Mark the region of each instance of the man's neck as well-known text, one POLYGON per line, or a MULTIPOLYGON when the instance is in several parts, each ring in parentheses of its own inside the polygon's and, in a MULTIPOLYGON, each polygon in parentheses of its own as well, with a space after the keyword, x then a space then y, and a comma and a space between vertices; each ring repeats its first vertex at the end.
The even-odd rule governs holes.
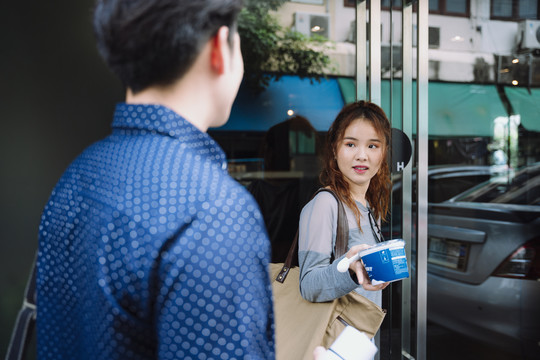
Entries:
MULTIPOLYGON (((222 126, 227 120, 230 114, 229 96, 225 92, 229 89, 230 75, 230 71, 219 72, 212 65, 211 60, 214 49, 212 41, 208 41, 188 71, 173 83, 166 86, 153 85, 135 94, 128 89, 126 96, 126 103, 155 104, 166 106, 191 123, 201 131, 206 132, 208 128, 222 126)), ((226 69, 230 68, 231 64, 227 62, 224 65, 226 69)), ((224 41, 226 43, 225 32, 223 32, 224 41)))
MULTIPOLYGON (((152 104, 163 105, 177 113, 203 132, 208 131, 208 121, 209 115, 207 110, 209 107, 193 106, 200 103, 193 98, 193 94, 197 94, 202 95, 195 88, 190 91, 183 91, 182 87, 173 85, 165 87, 159 86, 153 86, 143 90, 135 94, 129 89, 126 93, 126 103, 135 104, 152 104)), ((200 96, 198 100, 200 101, 200 96)))

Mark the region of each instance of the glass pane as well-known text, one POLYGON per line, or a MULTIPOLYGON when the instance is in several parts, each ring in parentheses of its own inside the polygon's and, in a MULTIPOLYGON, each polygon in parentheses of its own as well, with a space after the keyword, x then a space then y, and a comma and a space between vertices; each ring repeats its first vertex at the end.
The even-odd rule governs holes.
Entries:
POLYGON ((429 0, 429 10, 432 11, 436 11, 434 12, 440 11, 439 0, 429 0))
MULTIPOLYGON (((339 2, 347 19, 340 24, 345 25, 339 39, 330 30, 332 24, 339 23, 340 19, 332 18, 324 12, 326 7, 313 5, 308 12, 304 3, 323 4, 323 0, 290 2, 270 16, 284 23, 290 19, 289 7, 293 8, 295 30, 306 36, 302 37, 287 32, 287 26, 281 24, 281 31, 276 31, 273 22, 258 30, 257 34, 272 34, 267 38, 256 36, 254 43, 248 43, 252 38, 242 39, 246 72, 228 121, 223 127, 208 130, 210 134, 227 154, 229 175, 245 186, 257 201, 266 225, 271 244, 272 262, 283 262, 296 233, 301 210, 320 186, 318 178, 321 170, 320 158, 325 134, 333 120, 344 105, 344 94, 350 90, 343 88, 336 76, 326 78, 321 76, 322 70, 317 73, 306 76, 306 64, 312 64, 323 51, 315 52, 312 48, 317 40, 309 35, 317 27, 317 34, 327 36, 330 40, 340 42, 349 48, 355 46, 347 41, 356 10, 342 5, 355 1, 339 2), (253 74, 260 74, 263 69, 264 79, 256 84, 263 85, 262 90, 246 79, 253 74), (262 59, 258 58, 259 51, 272 50, 262 59), (275 61, 262 65, 269 57, 275 61), (258 69, 248 66, 253 63, 258 63, 258 69), (268 66, 276 67, 268 71, 268 66), (285 44, 280 47, 274 44, 285 44)), ((354 76, 354 66, 344 67, 340 69, 350 77, 354 76)), ((265 26, 266 17, 251 26, 265 26)), ((346 57, 349 53, 341 53, 346 57)))
POLYGON ((536 0, 522 0, 518 2, 518 17, 521 19, 537 19, 538 15, 538 1, 536 0))
MULTIPOLYGON (((540 327, 528 316, 538 316, 536 304, 540 301, 539 294, 533 295, 528 284, 535 284, 540 277, 539 264, 540 242, 537 235, 540 231, 540 123, 540 89, 523 85, 538 78, 540 69, 534 66, 537 60, 532 56, 508 56, 498 62, 500 85, 492 83, 455 83, 431 81, 429 85, 429 161, 428 184, 429 211, 428 234, 429 239, 428 258, 428 329, 447 329, 448 338, 431 340, 428 331, 428 358, 441 358, 437 344, 458 341, 481 358, 514 359, 526 354, 535 357, 539 352, 537 342, 523 338, 515 344, 510 344, 507 333, 523 331, 540 335, 540 327), (510 296, 501 295, 518 288, 527 293, 530 300, 517 305, 510 296), (518 80, 519 86, 502 86, 511 83, 502 74, 518 80), (516 314, 528 314, 524 323, 515 320, 516 314), (484 310, 489 308, 493 311, 488 315, 484 310), (495 337, 508 340, 493 341, 495 337)), ((456 348, 444 354, 444 358, 464 358, 456 348)), ((507 22, 495 21, 491 24, 502 23, 504 27, 507 22)))
POLYGON ((453 0, 451 1, 446 1, 446 12, 450 13, 461 14, 465 14, 468 12, 467 5, 467 0, 453 0))
POLYGON ((392 7, 397 8, 401 8, 402 4, 401 0, 382 0, 381 3, 381 7, 385 8, 389 8, 391 3, 392 3, 392 7))
POLYGON ((492 0, 492 16, 499 17, 506 17, 511 18, 512 16, 512 0, 492 0))
POLYGON ((238 181, 245 185, 259 203, 266 224, 272 247, 272 262, 284 261, 297 229, 300 211, 319 186, 320 158, 325 133, 335 117, 344 104, 341 86, 335 77, 318 82, 292 75, 286 75, 277 80, 272 80, 262 93, 256 93, 243 83, 233 107, 229 121, 222 127, 210 132, 226 152, 229 163, 229 173, 238 181))

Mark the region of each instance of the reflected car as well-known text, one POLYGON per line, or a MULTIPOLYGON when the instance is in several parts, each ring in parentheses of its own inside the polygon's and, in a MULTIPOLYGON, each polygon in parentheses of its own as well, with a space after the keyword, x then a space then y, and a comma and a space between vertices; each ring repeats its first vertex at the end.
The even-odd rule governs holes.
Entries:
POLYGON ((428 227, 428 320, 457 332, 512 352, 520 359, 540 359, 540 162, 520 170, 497 176, 446 201, 429 204, 428 227))
MULTIPOLYGON (((502 171, 500 167, 477 165, 436 165, 428 167, 428 202, 433 203, 439 203, 447 200, 497 175, 502 171)), ((391 229, 388 222, 383 223, 382 230, 384 237, 388 239, 401 236, 402 212, 402 173, 397 173, 392 176, 393 187, 392 190, 392 206, 391 229)), ((412 199, 415 199, 415 190, 416 174, 412 174, 412 199)))
MULTIPOLYGON (((450 199, 455 196, 474 186, 484 182, 492 177, 505 172, 505 170, 498 166, 478 165, 437 165, 428 167, 428 202, 438 203, 450 199)), ((401 189, 401 172, 393 176, 393 191, 395 196, 397 190, 401 189)), ((417 176, 413 173, 413 184, 417 176)))

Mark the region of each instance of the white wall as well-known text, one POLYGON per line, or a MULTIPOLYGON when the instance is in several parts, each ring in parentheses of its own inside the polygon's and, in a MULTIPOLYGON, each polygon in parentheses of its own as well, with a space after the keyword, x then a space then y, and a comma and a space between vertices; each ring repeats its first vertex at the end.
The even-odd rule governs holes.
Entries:
MULTIPOLYGON (((493 67, 495 63, 493 55, 510 55, 516 51, 518 36, 518 23, 513 21, 506 21, 490 20, 490 0, 471 0, 470 18, 439 15, 429 15, 429 27, 440 27, 440 46, 429 50, 431 65, 430 75, 432 80, 466 81, 474 81, 474 64, 480 58, 493 67)), ((353 44, 346 43, 351 31, 351 22, 355 20, 355 8, 343 7, 343 0, 325 0, 322 5, 312 5, 289 2, 285 4, 278 14, 282 26, 293 27, 294 12, 303 12, 319 14, 330 14, 330 40, 339 43, 331 55, 338 67, 337 74, 341 75, 354 76, 355 52, 353 44)), ((381 41, 383 46, 390 44, 390 11, 383 11, 381 15, 381 21, 383 29, 381 41)), ((393 42, 401 43, 401 11, 393 11, 393 42)), ((489 74, 493 74, 492 68, 489 74)))

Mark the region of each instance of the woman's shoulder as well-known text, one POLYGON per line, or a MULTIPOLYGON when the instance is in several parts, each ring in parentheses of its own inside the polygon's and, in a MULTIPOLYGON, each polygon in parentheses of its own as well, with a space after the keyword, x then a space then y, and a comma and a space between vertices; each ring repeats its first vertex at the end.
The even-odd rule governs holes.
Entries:
POLYGON ((331 209, 332 211, 337 210, 337 201, 333 194, 327 191, 321 189, 315 194, 311 200, 307 203, 305 207, 309 208, 324 209, 331 209))

